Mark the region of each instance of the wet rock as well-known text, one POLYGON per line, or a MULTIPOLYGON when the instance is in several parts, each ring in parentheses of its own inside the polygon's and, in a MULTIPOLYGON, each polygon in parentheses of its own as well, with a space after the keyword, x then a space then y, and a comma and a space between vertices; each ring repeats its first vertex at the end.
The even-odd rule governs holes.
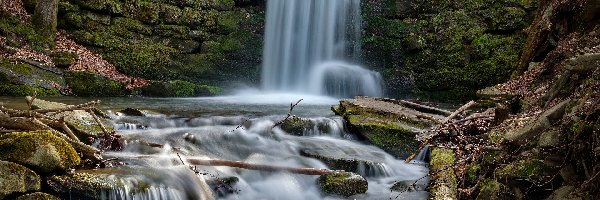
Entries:
POLYGON ((52 195, 40 192, 35 192, 37 193, 33 193, 21 196, 15 199, 18 200, 59 200, 61 199, 52 195))
MULTIPOLYGON (((78 137, 82 141, 87 141, 87 138, 91 136, 95 137, 103 134, 103 131, 90 114, 85 111, 78 110, 74 111, 69 111, 60 113, 52 116, 56 119, 60 119, 64 117, 65 122, 78 137)), ((69 105, 61 103, 48 101, 36 98, 32 104, 33 109, 57 109, 65 107, 69 105)), ((110 131, 114 129, 105 123, 105 127, 110 131)))
POLYGON ((283 122, 280 126, 281 129, 290 134, 300 136, 304 135, 304 133, 308 131, 313 129, 315 127, 315 123, 309 119, 304 119, 299 117, 293 116, 283 122))
POLYGON ((4 160, 13 162, 27 166, 45 173, 48 172, 65 170, 74 167, 80 163, 80 159, 77 153, 70 144, 55 136, 49 131, 35 131, 31 132, 16 132, 0 135, 0 160, 4 160))
POLYGON ((40 177, 33 171, 21 165, 10 162, 4 161, 0 161, 0 199, 2 199, 8 195, 15 193, 21 193, 31 191, 36 191, 40 190, 41 182, 40 177))
POLYGON ((300 150, 301 155, 317 159, 325 163, 330 168, 336 170, 341 170, 358 173, 364 175, 369 175, 378 176, 383 175, 386 173, 384 164, 385 156, 383 152, 370 149, 375 147, 354 147, 346 146, 345 143, 337 143, 318 140, 314 140, 310 138, 297 138, 296 141, 302 144, 305 148, 300 150))
POLYGON ((50 188, 54 191, 62 196, 67 197, 71 197, 75 199, 99 199, 102 192, 111 190, 115 187, 118 186, 116 181, 108 176, 111 176, 108 174, 76 173, 75 173, 73 174, 56 176, 52 176, 48 177, 47 182, 50 188))
POLYGON ((236 193, 237 191, 234 187, 239 181, 239 177, 227 177, 223 178, 218 178, 207 180, 206 182, 213 191, 216 194, 220 197, 224 197, 228 195, 236 193))
POLYGON ((584 199, 580 196, 575 195, 577 194, 571 194, 576 188, 573 186, 563 186, 553 192, 546 200, 580 200, 584 199))
POLYGON ((124 114, 128 116, 145 116, 145 112, 142 111, 138 109, 131 108, 127 108, 125 109, 124 109, 120 111, 119 112, 124 114))
POLYGON ((510 200, 514 199, 514 195, 513 195, 508 187, 501 183, 497 182, 498 181, 487 179, 489 180, 484 180, 479 193, 476 199, 479 200, 510 200))
POLYGON ((366 179, 359 175, 354 173, 348 172, 337 172, 320 176, 317 180, 320 186, 322 191, 328 194, 334 194, 348 197, 357 194, 365 193, 368 188, 368 183, 366 179))
POLYGON ((438 148, 434 148, 431 153, 430 170, 430 175, 431 181, 429 185, 430 189, 430 199, 457 199, 457 179, 453 169, 454 164, 455 160, 453 151, 449 149, 438 148))
POLYGON ((525 144, 529 140, 537 136, 556 122, 562 118, 571 102, 571 100, 565 100, 544 112, 536 119, 532 120, 522 127, 508 131, 504 137, 507 141, 518 144, 525 144))
POLYGON ((421 181, 417 180, 405 180, 401 181, 398 181, 395 183, 393 185, 390 189, 393 191, 400 192, 407 192, 422 191, 426 188, 426 184, 423 184, 421 181))

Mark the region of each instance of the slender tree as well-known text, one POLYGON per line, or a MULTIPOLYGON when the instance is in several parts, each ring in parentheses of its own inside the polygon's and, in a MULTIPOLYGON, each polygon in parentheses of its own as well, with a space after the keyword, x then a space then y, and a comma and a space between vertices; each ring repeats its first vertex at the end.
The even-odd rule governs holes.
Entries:
POLYGON ((44 38, 44 42, 46 47, 50 47, 54 46, 54 41, 57 30, 57 20, 58 4, 58 0, 37 0, 37 2, 32 20, 32 23, 38 34, 44 38))

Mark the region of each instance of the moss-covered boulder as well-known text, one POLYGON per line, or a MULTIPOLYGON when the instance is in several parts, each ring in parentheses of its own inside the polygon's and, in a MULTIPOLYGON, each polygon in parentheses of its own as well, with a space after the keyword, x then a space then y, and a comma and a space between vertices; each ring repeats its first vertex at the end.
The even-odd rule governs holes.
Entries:
MULTIPOLYGON (((416 134, 423 130, 433 125, 433 122, 418 117, 426 114, 425 113, 409 108, 393 102, 388 102, 379 99, 364 97, 358 97, 354 99, 342 100, 338 106, 332 108, 333 112, 341 116, 346 120, 348 129, 353 133, 357 134, 362 138, 364 138, 376 146, 397 157, 404 158, 416 151, 420 144, 415 139, 416 134)), ((435 114, 428 114, 431 118, 441 120, 445 117, 435 114)))
MULTIPOLYGON (((56 96, 61 95, 60 90, 66 87, 63 77, 60 74, 60 70, 56 69, 56 71, 42 69, 38 67, 13 59, 0 59, 0 94, 3 96, 24 96, 31 95, 35 92, 40 96, 56 96)), ((50 69, 52 66, 42 66, 50 69)), ((31 61, 32 64, 37 62, 31 61)))
MULTIPOLYGON (((95 137, 99 136, 103 134, 102 128, 98 125, 94 119, 88 112, 80 110, 76 110, 74 111, 62 112, 58 114, 51 116, 58 120, 64 118, 66 123, 77 136, 81 141, 88 141, 88 137, 95 137)), ((32 109, 58 109, 63 108, 69 106, 69 105, 61 103, 48 101, 37 98, 32 103, 32 109)), ((106 125, 105 127, 108 131, 112 131, 114 128, 110 126, 106 125)))
POLYGON ((478 196, 475 198, 478 200, 510 200, 515 199, 514 195, 507 186, 494 180, 488 179, 484 180, 483 181, 478 196))
POLYGON ((0 160, 0 199, 4 199, 8 195, 15 193, 22 193, 32 191, 36 191, 40 190, 41 184, 41 180, 39 176, 33 171, 21 165, 10 162, 0 160))
POLYGON ((521 127, 515 128, 509 131, 504 135, 504 139, 510 142, 518 144, 525 144, 530 140, 538 136, 543 132, 561 119, 562 119, 566 112, 567 112, 567 108, 573 107, 570 99, 567 99, 547 110, 541 114, 536 118, 532 119, 523 126, 521 127))
POLYGON ((0 160, 5 160, 31 167, 33 169, 43 172, 62 171, 74 167, 80 163, 80 159, 77 153, 69 143, 55 136, 49 131, 35 131, 31 132, 16 132, 0 135, 0 160))
POLYGON ((69 175, 60 175, 52 176, 48 177, 47 182, 49 186, 53 191, 66 198, 71 197, 78 199, 100 199, 101 194, 111 190, 115 187, 119 186, 115 180, 116 179, 110 178, 110 174, 84 173, 77 173, 69 175))
POLYGON ((348 172, 337 172, 333 173, 320 176, 317 180, 323 192, 329 194, 334 194, 347 197, 357 194, 365 193, 368 188, 368 183, 366 179, 359 175, 354 173, 348 172))
POLYGON ((40 192, 36 192, 34 193, 33 193, 17 197, 16 200, 59 200, 61 199, 57 197, 46 193, 40 192))
POLYGON ((315 122, 314 122, 309 119, 304 119, 296 116, 292 116, 283 122, 280 126, 281 129, 290 134, 295 135, 302 136, 306 132, 311 130, 315 128, 315 122))
POLYGON ((195 84, 187 81, 179 80, 175 80, 173 81, 155 81, 139 89, 141 95, 145 96, 154 97, 182 97, 205 96, 212 96, 217 94, 221 91, 217 87, 200 84, 195 84))
POLYGON ((513 162, 500 167, 495 171, 495 176, 500 180, 510 181, 511 180, 529 180, 537 182, 541 182, 547 179, 547 175, 551 174, 551 168, 545 164, 542 160, 534 159, 528 159, 513 162))
POLYGON ((458 182, 455 174, 453 168, 455 160, 454 153, 451 149, 438 148, 434 148, 431 153, 430 170, 430 178, 431 180, 429 188, 430 188, 430 199, 438 200, 447 199, 457 199, 458 195, 457 190, 458 182))
POLYGON ((124 96, 128 93, 124 86, 118 82, 110 79, 101 75, 93 73, 80 71, 69 71, 65 73, 65 80, 67 84, 71 89, 74 95, 81 96, 89 96, 93 97, 104 96, 124 96))

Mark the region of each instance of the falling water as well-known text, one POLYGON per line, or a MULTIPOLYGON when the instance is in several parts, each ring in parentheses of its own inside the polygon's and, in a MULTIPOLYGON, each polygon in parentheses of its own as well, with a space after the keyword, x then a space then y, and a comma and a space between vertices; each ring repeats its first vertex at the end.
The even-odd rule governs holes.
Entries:
POLYGON ((290 91, 340 97, 348 97, 359 95, 381 96, 381 79, 378 73, 370 71, 352 63, 358 60, 360 52, 361 27, 360 0, 269 0, 267 7, 267 15, 265 37, 265 45, 263 55, 262 88, 266 90, 273 91, 290 91))

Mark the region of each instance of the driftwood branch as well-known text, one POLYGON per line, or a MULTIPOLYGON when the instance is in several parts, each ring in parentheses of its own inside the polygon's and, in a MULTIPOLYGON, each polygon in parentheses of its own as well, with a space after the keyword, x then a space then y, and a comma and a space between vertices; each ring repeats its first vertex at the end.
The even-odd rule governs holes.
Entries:
POLYGON ((414 102, 403 100, 392 99, 386 98, 375 98, 375 99, 396 104, 400 104, 407 107, 412 108, 418 111, 425 112, 447 116, 453 114, 450 111, 434 107, 416 103, 414 102))
POLYGON ((462 106, 455 111, 442 121, 442 123, 446 123, 448 122, 459 114, 463 112, 467 109, 476 104, 476 102, 475 101, 471 101, 466 104, 462 106))
POLYGON ((286 117, 282 120, 274 124, 272 128, 273 128, 282 124, 288 120, 289 118, 293 116, 292 113, 293 109, 304 99, 300 99, 294 104, 290 103, 290 108, 288 112, 286 117))
MULTIPOLYGON (((278 166, 248 163, 239 161, 207 159, 187 158, 183 159, 179 156, 180 161, 184 161, 191 165, 216 166, 223 166, 239 168, 251 170, 268 171, 272 172, 276 172, 280 171, 293 173, 297 174, 312 175, 321 175, 330 174, 338 171, 335 170, 324 169, 312 168, 301 168, 278 166)), ((160 157, 154 156, 138 156, 127 158, 130 159, 154 159, 160 157)))

